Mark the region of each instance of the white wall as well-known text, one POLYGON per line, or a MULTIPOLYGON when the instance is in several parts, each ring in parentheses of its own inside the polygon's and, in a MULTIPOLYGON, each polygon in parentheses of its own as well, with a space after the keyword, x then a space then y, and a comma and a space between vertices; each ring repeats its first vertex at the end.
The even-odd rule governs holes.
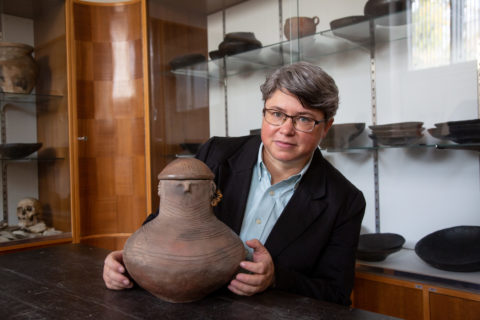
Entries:
MULTIPOLYGON (((456 225, 480 225, 480 188, 479 153, 472 151, 436 150, 432 148, 393 148, 379 150, 380 231, 399 233, 407 239, 406 247, 412 248, 419 239, 434 231, 456 225)), ((398 40, 386 43, 378 43, 376 53, 377 124, 407 121, 423 121, 425 128, 433 127, 434 123, 455 120, 478 118, 477 77, 476 60, 444 66, 414 71, 409 65, 409 44, 407 40, 398 40)), ((361 48, 351 49, 332 55, 325 54, 337 39, 318 37, 303 58, 321 66, 335 78, 340 91, 340 107, 335 119, 335 123, 364 122, 368 125, 372 124, 370 73, 370 51, 361 48)), ((259 87, 273 67, 260 70, 245 72, 228 77, 226 94, 228 119, 225 124, 225 92, 221 81, 210 84, 210 135, 226 135, 226 125, 230 136, 248 135, 250 129, 260 128, 262 103, 259 87)), ((279 23, 277 0, 251 0, 225 11, 225 32, 244 31, 253 32, 265 47, 283 40, 279 23)), ((372 153, 368 151, 349 152, 345 153, 323 151, 324 156, 349 178, 364 194, 367 201, 367 208, 362 227, 362 232, 375 232, 375 206, 372 153)), ((366 0, 298 0, 282 0, 283 19, 296 15, 321 18, 316 32, 328 30, 330 20, 352 15, 362 15, 366 0)), ((222 12, 210 15, 208 21, 209 50, 215 50, 223 38, 222 12)), ((382 35, 406 34, 408 26, 379 30, 382 35)), ((358 145, 369 143, 368 128, 357 140, 358 145)), ((427 134, 422 142, 429 143, 439 143, 427 134)), ((260 54, 266 54, 267 47, 260 54)))

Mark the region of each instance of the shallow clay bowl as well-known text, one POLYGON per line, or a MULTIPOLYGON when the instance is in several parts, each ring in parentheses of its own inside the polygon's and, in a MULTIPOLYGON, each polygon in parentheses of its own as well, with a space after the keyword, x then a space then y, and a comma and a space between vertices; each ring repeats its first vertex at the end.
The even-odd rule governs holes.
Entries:
POLYGON ((369 137, 373 140, 377 142, 378 144, 386 146, 403 146, 415 144, 417 142, 423 137, 421 136, 405 136, 393 137, 377 136, 373 134, 369 135, 369 137))
POLYGON ((359 239, 359 243, 357 249, 357 259, 368 261, 382 261, 390 254, 400 250, 405 242, 404 237, 398 234, 392 233, 370 233, 360 235, 359 239))
POLYGON ((255 36, 253 32, 234 32, 230 33, 227 33, 224 38, 224 41, 229 42, 233 41, 237 41, 249 43, 253 44, 254 46, 261 47, 261 43, 257 38, 256 40, 255 36))
POLYGON ((410 122, 406 122, 390 123, 388 124, 372 125, 368 127, 373 131, 390 130, 412 130, 419 129, 423 126, 423 122, 412 121, 410 122))
POLYGON ((364 9, 364 14, 368 16, 377 17, 383 17, 382 19, 378 19, 376 23, 383 25, 404 25, 407 21, 405 12, 407 9, 407 0, 370 0, 365 3, 364 9), (391 19, 388 18, 389 14, 393 18, 391 19))
POLYGON ((173 70, 189 66, 197 63, 206 62, 206 58, 203 54, 195 53, 194 54, 190 54, 179 56, 176 57, 169 62, 171 69, 173 70))
POLYGON ((333 20, 330 23, 330 27, 334 35, 354 42, 362 42, 366 41, 370 39, 369 34, 369 16, 358 16, 349 16, 333 20))
POLYGON ((235 40, 236 41, 232 40, 233 41, 223 41, 219 46, 219 50, 218 50, 221 55, 233 55, 244 52, 260 48, 262 46, 253 43, 235 40))
POLYGON ((5 144, 0 144, 0 154, 2 158, 14 159, 18 159, 23 158, 28 156, 36 151, 42 147, 42 143, 7 143, 5 144))
POLYGON ((418 129, 404 129, 376 130, 372 130, 372 134, 378 137, 415 137, 415 136, 419 137, 423 136, 422 130, 426 129, 422 127, 418 129))
POLYGON ((459 272, 469 272, 480 271, 480 226, 457 226, 436 231, 426 236, 416 243, 415 250, 416 254, 424 261, 435 268, 443 270, 459 272))

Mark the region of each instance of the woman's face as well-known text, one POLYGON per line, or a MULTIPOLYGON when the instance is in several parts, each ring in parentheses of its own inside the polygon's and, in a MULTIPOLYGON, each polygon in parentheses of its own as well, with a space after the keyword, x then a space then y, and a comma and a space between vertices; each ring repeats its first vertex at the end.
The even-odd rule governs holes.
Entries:
MULTIPOLYGON (((261 135, 264 146, 264 160, 268 164, 268 160, 277 161, 289 166, 298 166, 300 170, 307 163, 315 149, 327 133, 333 122, 333 118, 326 122, 322 122, 315 126, 312 132, 302 132, 295 129, 291 118, 287 118, 285 122, 279 126, 271 125, 263 118, 262 125, 261 135)), ((298 99, 287 91, 276 90, 273 94, 265 103, 265 108, 277 110, 291 116, 301 115, 316 120, 324 120, 324 113, 320 110, 304 108, 298 99)))

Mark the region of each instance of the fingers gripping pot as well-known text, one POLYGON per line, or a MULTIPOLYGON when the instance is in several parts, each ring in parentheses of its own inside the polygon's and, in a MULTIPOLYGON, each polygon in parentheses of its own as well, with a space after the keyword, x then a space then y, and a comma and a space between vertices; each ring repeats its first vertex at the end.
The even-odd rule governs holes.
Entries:
POLYGON ((160 197, 159 215, 135 232, 127 241, 124 248, 124 263, 129 274, 140 286, 161 299, 171 302, 188 302, 198 300, 230 281, 239 268, 239 264, 245 257, 245 250, 241 240, 232 230, 215 217, 212 207, 218 200, 215 191, 214 175, 204 163, 194 158, 179 158, 168 164, 159 175, 158 193, 160 197))

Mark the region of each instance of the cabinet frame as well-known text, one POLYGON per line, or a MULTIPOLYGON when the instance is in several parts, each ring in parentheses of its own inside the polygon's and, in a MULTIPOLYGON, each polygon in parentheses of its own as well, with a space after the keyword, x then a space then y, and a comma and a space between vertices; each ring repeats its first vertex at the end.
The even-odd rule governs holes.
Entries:
MULTIPOLYGON (((398 277, 393 274, 379 274, 362 271, 356 271, 356 279, 366 280, 390 286, 395 286, 409 289, 418 290, 421 294, 422 298, 423 316, 423 320, 431 320, 431 313, 430 296, 433 294, 439 294, 451 297, 458 298, 478 303, 479 308, 480 306, 480 292, 476 292, 473 290, 464 290, 445 287, 437 284, 433 284, 425 281, 420 281, 409 279, 405 277, 398 277)), ((353 289, 353 307, 357 308, 361 308, 363 307, 358 305, 358 297, 361 293, 353 289)), ((396 301, 387 301, 391 306, 395 305, 396 301)), ((378 312, 378 310, 368 310, 370 311, 374 311, 378 312)))

